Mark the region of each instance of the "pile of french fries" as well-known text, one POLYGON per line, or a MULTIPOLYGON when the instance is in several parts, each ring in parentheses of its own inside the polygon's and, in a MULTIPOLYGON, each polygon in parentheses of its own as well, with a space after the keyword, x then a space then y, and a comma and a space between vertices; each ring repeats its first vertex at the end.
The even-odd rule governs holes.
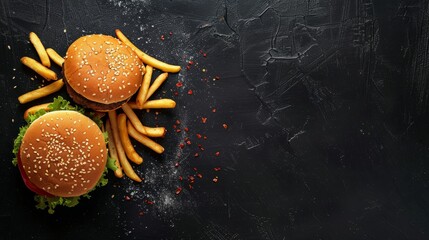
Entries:
MULTIPOLYGON (((138 165, 143 163, 143 157, 135 150, 131 141, 130 137, 159 154, 164 153, 164 147, 157 143, 152 138, 164 137, 167 130, 163 127, 149 127, 144 125, 136 114, 134 110, 149 109, 173 108, 177 105, 173 99, 164 99, 148 100, 168 77, 168 73, 176 73, 181 70, 181 66, 171 65, 150 56, 139 49, 118 29, 115 32, 119 40, 120 40, 134 51, 145 65, 144 69, 145 73, 143 77, 142 84, 136 96, 135 102, 130 102, 123 105, 121 109, 110 111, 104 127, 108 134, 108 146, 109 154, 115 161, 117 168, 114 173, 116 177, 122 178, 124 174, 131 179, 137 182, 143 181, 136 173, 130 163, 130 161, 138 165), (155 68, 163 72, 151 83, 153 72, 155 68)), ((35 33, 31 32, 29 37, 39 56, 40 62, 29 57, 20 58, 22 63, 33 70, 48 81, 54 81, 53 83, 26 93, 18 97, 19 102, 23 104, 44 97, 60 90, 64 84, 63 80, 58 78, 55 72, 50 69, 51 65, 51 60, 58 65, 62 67, 64 62, 64 58, 51 48, 45 49, 39 38, 35 33)), ((48 107, 49 103, 39 105, 30 107, 24 112, 24 119, 41 109, 49 110, 48 107)))

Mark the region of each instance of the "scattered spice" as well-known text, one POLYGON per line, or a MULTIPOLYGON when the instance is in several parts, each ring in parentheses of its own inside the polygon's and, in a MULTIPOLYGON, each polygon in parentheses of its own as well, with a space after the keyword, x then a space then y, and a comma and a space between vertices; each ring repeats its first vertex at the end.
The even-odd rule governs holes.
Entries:
POLYGON ((216 167, 212 169, 215 171, 220 171, 222 169, 220 167, 216 167))
POLYGON ((216 156, 220 156, 220 152, 219 151, 215 153, 216 156))
POLYGON ((188 126, 187 128, 186 126, 184 129, 185 132, 188 132, 189 130, 188 126))
POLYGON ((213 108, 212 111, 214 114, 216 112, 216 108, 213 108))
POLYGON ((176 132, 179 133, 181 132, 181 129, 176 129, 176 132))
POLYGON ((196 134, 197 138, 201 139, 202 137, 202 135, 200 134, 196 134))
POLYGON ((182 181, 183 179, 183 177, 181 176, 179 176, 179 180, 182 181))
POLYGON ((126 200, 128 201, 132 199, 127 195, 125 197, 125 201, 126 200))
POLYGON ((180 165, 177 161, 174 166, 177 168, 178 166, 179 168, 179 164, 180 165))
POLYGON ((187 145, 191 145, 191 141, 189 140, 187 140, 186 143, 187 145))
POLYGON ((224 123, 223 125, 222 123, 223 128, 226 129, 228 128, 228 125, 224 123))
POLYGON ((173 35, 173 32, 170 31, 169 34, 170 36, 173 35))
POLYGON ((206 150, 204 148, 204 146, 203 148, 201 144, 198 144, 199 149, 202 151, 206 150))
POLYGON ((192 95, 193 94, 193 90, 191 89, 189 90, 188 91, 188 95, 192 95))
POLYGON ((198 172, 197 177, 201 179, 203 177, 201 173, 199 173, 198 172))
POLYGON ((181 193, 182 189, 181 187, 177 187, 175 194, 178 195, 181 193))
POLYGON ((138 215, 141 216, 145 215, 144 214, 144 212, 143 211, 139 211, 138 215))
POLYGON ((199 155, 199 153, 195 153, 194 156, 194 157, 198 157, 199 155))
POLYGON ((217 175, 214 179, 213 177, 213 182, 216 183, 218 182, 218 178, 217 175))
POLYGON ((182 150, 185 146, 185 144, 181 143, 180 142, 179 146, 182 150))
POLYGON ((162 40, 160 41, 164 41, 165 39, 164 35, 161 35, 160 39, 162 40))
POLYGON ((178 126, 179 124, 180 126, 181 122, 180 120, 176 120, 175 122, 178 126))
POLYGON ((182 87, 183 85, 184 84, 180 81, 179 81, 176 83, 176 87, 182 87))
POLYGON ((155 202, 145 199, 147 200, 144 200, 145 203, 149 205, 153 205, 154 203, 155 202))
POLYGON ((206 117, 202 117, 202 119, 201 117, 202 123, 206 123, 207 119, 206 117))

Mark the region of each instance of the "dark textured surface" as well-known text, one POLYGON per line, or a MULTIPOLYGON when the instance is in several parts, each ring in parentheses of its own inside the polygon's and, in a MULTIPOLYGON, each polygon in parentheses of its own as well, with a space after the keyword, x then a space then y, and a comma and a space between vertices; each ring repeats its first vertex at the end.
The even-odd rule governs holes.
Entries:
POLYGON ((75 239, 87 238, 110 239, 121 237, 136 239, 429 239, 429 147, 428 85, 429 2, 406 0, 293 0, 157 1, 153 0, 113 1, 23 1, 1 0, 0 5, 0 46, 1 174, 0 219, 1 239, 75 239), (29 80, 34 74, 20 64, 19 58, 25 55, 36 57, 36 53, 27 40, 29 31, 37 32, 45 44, 63 54, 72 41, 82 35, 92 33, 114 34, 115 28, 120 28, 141 48, 152 55, 173 63, 179 63, 185 69, 180 74, 171 75, 157 96, 173 97, 177 102, 177 109, 161 111, 156 120, 153 113, 139 113, 146 123, 163 125, 170 129, 165 139, 159 141, 167 148, 163 156, 159 156, 138 145, 137 150, 145 156, 144 166, 134 167, 147 181, 142 184, 135 184, 126 179, 117 180, 110 176, 110 185, 94 193, 92 198, 73 209, 59 209, 54 216, 35 209, 31 194, 23 185, 17 169, 10 164, 12 141, 23 122, 22 113, 30 104, 20 106, 16 99, 19 95, 40 85, 41 79, 29 80), (180 182, 178 178, 194 174, 193 166, 204 175, 189 191, 186 181, 180 182), (176 133, 172 127, 176 119, 182 120, 179 128, 189 127, 189 132, 176 133), (187 135, 193 143, 181 150, 177 147, 187 135), (195 63, 188 71, 185 67, 191 58, 195 63), (178 186, 184 187, 182 193, 176 196, 175 191, 178 186), (197 132, 207 136, 205 141, 196 137, 197 132), (178 88, 174 85, 181 80, 185 86, 178 88), (208 117, 207 124, 201 124, 201 117, 208 117), (213 176, 219 176, 219 183, 212 183, 213 176), (205 151, 198 150, 197 144, 203 144, 205 151), (179 168, 174 167, 174 162, 182 162, 179 168), (222 171, 214 172, 213 167, 221 167, 222 171), (229 125, 226 131, 222 126, 223 122, 229 125), (186 94, 191 88, 194 95, 186 94))

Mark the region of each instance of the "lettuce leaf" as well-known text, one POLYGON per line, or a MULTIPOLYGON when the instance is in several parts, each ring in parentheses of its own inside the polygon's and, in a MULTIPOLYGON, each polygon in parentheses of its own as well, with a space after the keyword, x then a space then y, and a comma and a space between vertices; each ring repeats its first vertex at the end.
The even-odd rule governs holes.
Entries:
MULTIPOLYGON (((20 127, 18 135, 15 139, 14 142, 13 152, 15 156, 11 162, 16 166, 17 164, 17 156, 24 136, 29 126, 38 118, 46 113, 50 111, 66 110, 70 110, 79 112, 88 116, 100 127, 103 125, 103 121, 92 112, 85 114, 85 109, 81 107, 69 105, 71 103, 60 96, 56 98, 55 97, 52 103, 48 106, 49 110, 47 111, 42 109, 33 114, 30 114, 28 118, 26 119, 27 125, 20 127)), ((78 204, 81 197, 90 198, 89 193, 96 189, 98 187, 104 186, 108 183, 108 179, 106 178, 107 170, 108 169, 116 170, 116 167, 114 163, 115 160, 109 157, 108 158, 106 167, 103 173, 96 186, 86 194, 76 197, 50 197, 38 195, 35 195, 34 199, 37 203, 35 208, 42 209, 48 209, 48 213, 53 214, 54 210, 57 206, 73 207, 78 204)), ((107 133, 103 132, 103 134, 106 144, 108 140, 107 137, 107 133)))

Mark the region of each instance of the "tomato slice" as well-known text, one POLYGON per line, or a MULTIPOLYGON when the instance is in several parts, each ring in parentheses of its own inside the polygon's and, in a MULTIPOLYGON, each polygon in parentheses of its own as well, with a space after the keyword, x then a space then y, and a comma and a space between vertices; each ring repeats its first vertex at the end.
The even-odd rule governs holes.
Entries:
POLYGON ((28 189, 37 194, 40 195, 48 197, 52 197, 55 196, 34 185, 30 180, 26 174, 23 168, 20 157, 20 155, 18 152, 17 157, 18 167, 22 178, 24 182, 24 183, 28 189))

